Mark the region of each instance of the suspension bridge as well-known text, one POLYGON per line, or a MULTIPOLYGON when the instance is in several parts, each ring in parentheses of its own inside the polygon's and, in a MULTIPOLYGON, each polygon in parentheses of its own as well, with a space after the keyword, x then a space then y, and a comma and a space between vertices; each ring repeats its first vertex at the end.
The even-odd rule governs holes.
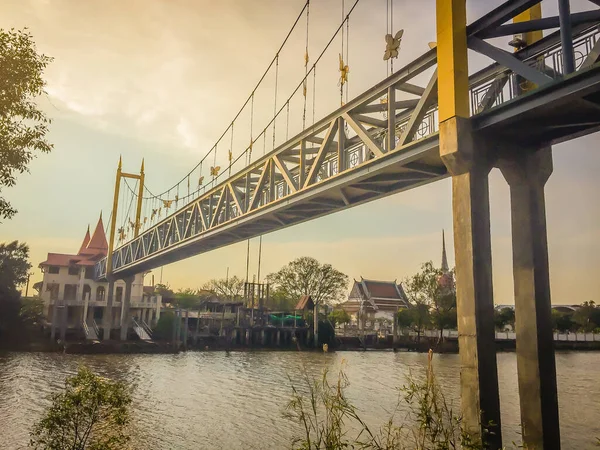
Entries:
MULTIPOLYGON (((498 166, 511 186, 517 346, 523 439, 529 448, 560 448, 554 357, 552 339, 544 196, 544 185, 552 171, 551 145, 598 131, 600 124, 600 1, 590 0, 593 10, 571 14, 568 0, 558 0, 559 17, 541 17, 540 0, 509 0, 467 25, 465 0, 437 0, 437 39, 423 55, 393 70, 393 62, 401 52, 402 34, 388 21, 384 56, 391 70, 389 76, 350 100, 348 96, 348 26, 358 0, 346 11, 342 6, 342 20, 326 48, 311 66, 308 51, 310 2, 306 2, 291 30, 306 19, 306 48, 304 74, 288 99, 277 102, 277 79, 281 51, 291 35, 291 31, 238 114, 202 162, 170 189, 155 196, 145 185, 143 164, 140 174, 124 173, 119 162, 110 227, 109 254, 95 265, 95 278, 109 283, 192 256, 452 176, 463 417, 467 430, 480 437, 489 422, 501 427, 494 339, 489 213, 488 172, 498 166), (342 47, 339 57, 339 107, 318 120, 309 121, 311 97, 314 112, 316 70, 324 52, 340 34, 342 47), (274 110, 265 127, 255 134, 254 102, 257 90, 269 71, 275 72, 274 110), (468 49, 493 61, 481 69, 469 74, 468 49), (248 132, 243 151, 233 155, 235 130, 248 132), (118 228, 120 188, 131 194, 118 228), (228 166, 221 169, 215 161, 219 146, 228 149, 228 166), (302 126, 289 138, 289 112, 301 118, 302 126), (255 159, 256 147, 272 138, 272 150, 255 159), (511 52, 494 45, 494 38, 510 39, 511 52), (285 127, 285 138, 276 143, 276 126, 285 127), (137 184, 132 188, 126 181, 133 178, 137 184)), ((491 448, 501 448, 501 432, 487 434, 491 448)))

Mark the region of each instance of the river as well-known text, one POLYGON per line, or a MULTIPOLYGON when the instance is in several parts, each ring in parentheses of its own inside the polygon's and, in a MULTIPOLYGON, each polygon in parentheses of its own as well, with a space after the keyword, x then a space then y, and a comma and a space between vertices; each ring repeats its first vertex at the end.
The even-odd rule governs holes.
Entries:
MULTIPOLYGON (((99 374, 128 381, 134 386, 132 445, 134 449, 245 449, 290 448, 293 437, 300 429, 282 415, 291 391, 288 375, 294 384, 300 386, 303 367, 318 376, 325 368, 336 373, 343 359, 349 382, 348 395, 369 425, 376 428, 388 418, 398 401, 396 388, 405 384, 409 372, 417 376, 424 373, 427 363, 427 354, 379 352, 298 353, 290 352, 189 352, 173 355, 69 355, 46 353, 10 353, 0 355, 0 448, 5 449, 21 449, 27 446, 29 429, 48 404, 47 395, 61 388, 65 377, 75 372, 82 362, 99 374)), ((562 441, 564 449, 581 449, 594 448, 594 441, 600 434, 600 353, 561 352, 556 355, 562 441)), ((515 353, 500 353, 498 358, 504 444, 519 443, 519 409, 515 353)), ((458 408, 459 382, 459 355, 434 355, 434 365, 437 378, 447 398, 458 408)))

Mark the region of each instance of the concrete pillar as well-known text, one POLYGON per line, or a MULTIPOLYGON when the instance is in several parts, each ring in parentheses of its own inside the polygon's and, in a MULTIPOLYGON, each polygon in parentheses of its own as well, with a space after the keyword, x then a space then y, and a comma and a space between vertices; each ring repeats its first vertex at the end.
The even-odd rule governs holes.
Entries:
POLYGON ((121 320, 120 339, 122 341, 127 340, 127 335, 129 327, 131 320, 131 313, 130 309, 132 285, 135 278, 134 276, 125 279, 125 290, 124 295, 122 299, 121 320))
POLYGON ((58 316, 57 311, 57 304, 56 300, 55 300, 52 306, 52 310, 51 329, 51 341, 54 341, 56 333, 58 316))
POLYGON ((197 312, 197 318, 196 329, 194 339, 195 344, 197 344, 198 340, 198 337, 200 329, 200 314, 201 313, 197 312))
POLYGON ((467 17, 465 0, 436 0, 438 104, 440 155, 452 177, 452 201, 457 290, 457 312, 461 369, 461 404, 464 430, 471 435, 476 445, 480 444, 485 436, 489 449, 502 449, 498 379, 496 359, 494 327, 488 175, 491 167, 486 157, 487 145, 474 145, 469 121, 470 111, 467 46, 467 17))
POLYGON ((491 167, 484 154, 485 148, 480 147, 475 151, 466 119, 452 118, 440 124, 440 150, 442 158, 452 176, 454 245, 456 266, 458 334, 461 368, 461 404, 465 429, 478 441, 485 435, 491 449, 501 448, 499 392, 496 357, 493 299, 488 175, 491 167), (496 424, 489 428, 488 423, 496 424))
POLYGON ((281 330, 278 329, 276 332, 276 344, 279 348, 280 345, 281 335, 281 330))
POLYGON ((177 324, 178 320, 179 310, 175 309, 174 312, 174 317, 172 325, 172 341, 176 346, 177 334, 177 324))
POLYGON ((185 313, 185 319, 183 333, 183 340, 184 348, 188 349, 187 348, 187 343, 189 324, 189 310, 186 310, 185 313))
POLYGON ((87 323, 88 314, 89 304, 89 295, 85 295, 84 298, 84 303, 82 315, 82 323, 85 322, 87 323))
POLYGON ((261 339, 261 345, 264 346, 266 345, 266 334, 264 329, 262 329, 260 333, 261 339))
POLYGON ((560 449, 560 436, 555 359, 552 324, 544 186, 553 170, 551 147, 535 151, 519 148, 508 154, 503 154, 497 163, 510 187, 512 232, 513 267, 515 301, 515 322, 518 376, 523 443, 529 449, 560 449))
POLYGON ((248 329, 246 329, 245 337, 246 345, 251 345, 252 331, 252 329, 250 328, 248 329))
POLYGON ((393 340, 393 346, 395 347, 397 346, 399 341, 398 320, 398 315, 399 309, 397 308, 395 313, 394 316, 392 324, 393 340))
POLYGON ((110 340, 110 333, 112 325, 112 312, 114 296, 114 280, 110 279, 108 281, 108 286, 106 294, 107 296, 107 304, 104 309, 102 322, 103 332, 103 340, 110 340))
POLYGON ((318 348, 319 346, 318 327, 319 319, 318 314, 319 316, 318 304, 315 302, 313 314, 314 340, 314 348, 318 348))
POLYGON ((60 322, 60 337, 61 341, 65 342, 66 338, 66 332, 68 317, 68 306, 66 301, 64 301, 61 309, 60 312, 61 317, 60 322))

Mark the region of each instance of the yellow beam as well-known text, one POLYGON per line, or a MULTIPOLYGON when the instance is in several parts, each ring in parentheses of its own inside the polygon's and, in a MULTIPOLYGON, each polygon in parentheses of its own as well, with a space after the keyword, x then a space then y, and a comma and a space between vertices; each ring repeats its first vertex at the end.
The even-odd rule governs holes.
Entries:
POLYGON ((144 170, 144 161, 143 159, 140 171, 139 180, 138 198, 137 202, 136 217, 134 231, 134 238, 138 237, 141 226, 141 216, 142 204, 144 188, 144 181, 145 177, 144 170))
MULTIPOLYGON (((513 20, 514 23, 526 22, 528 21, 542 19, 542 14, 541 3, 539 3, 534 6, 516 16, 513 20)), ((522 38, 525 42, 529 45, 538 41, 543 38, 543 33, 541 29, 536 31, 529 32, 527 33, 523 33, 522 38)))
POLYGON ((109 276, 112 272, 112 259, 116 229, 116 225, 118 204, 120 186, 122 175, 122 161, 120 156, 118 167, 116 174, 116 178, 113 203, 113 208, 111 216, 110 233, 110 237, 108 245, 108 255, 107 262, 106 275, 109 276))
MULTIPOLYGON (((527 22, 527 21, 541 19, 542 15, 541 3, 538 3, 529 9, 516 16, 513 20, 514 23, 527 22)), ((538 41, 543 38, 543 34, 542 30, 535 31, 524 33, 519 37, 528 45, 530 45, 538 41)), ((518 88, 524 92, 534 89, 538 86, 534 83, 521 77, 517 77, 518 88)), ((518 51, 517 47, 514 51, 518 51)))
POLYGON ((141 175, 133 174, 122 172, 121 174, 122 178, 125 178, 138 179, 138 181, 141 177, 141 175))
POLYGON ((467 56, 466 15, 466 0, 436 0, 438 77, 438 89, 439 119, 440 123, 452 117, 469 117, 468 64, 467 56))

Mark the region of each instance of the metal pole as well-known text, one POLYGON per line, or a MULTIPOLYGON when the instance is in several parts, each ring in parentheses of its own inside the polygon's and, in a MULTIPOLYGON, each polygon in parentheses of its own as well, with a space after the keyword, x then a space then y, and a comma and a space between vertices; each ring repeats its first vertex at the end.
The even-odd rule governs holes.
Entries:
POLYGON ((570 12, 570 0, 558 0, 561 41, 562 49, 563 71, 563 75, 575 72, 574 54, 572 36, 572 30, 570 12))
POLYGON ((262 242, 262 235, 260 235, 259 240, 259 245, 258 262, 257 277, 257 281, 260 285, 260 274, 261 262, 262 242))

